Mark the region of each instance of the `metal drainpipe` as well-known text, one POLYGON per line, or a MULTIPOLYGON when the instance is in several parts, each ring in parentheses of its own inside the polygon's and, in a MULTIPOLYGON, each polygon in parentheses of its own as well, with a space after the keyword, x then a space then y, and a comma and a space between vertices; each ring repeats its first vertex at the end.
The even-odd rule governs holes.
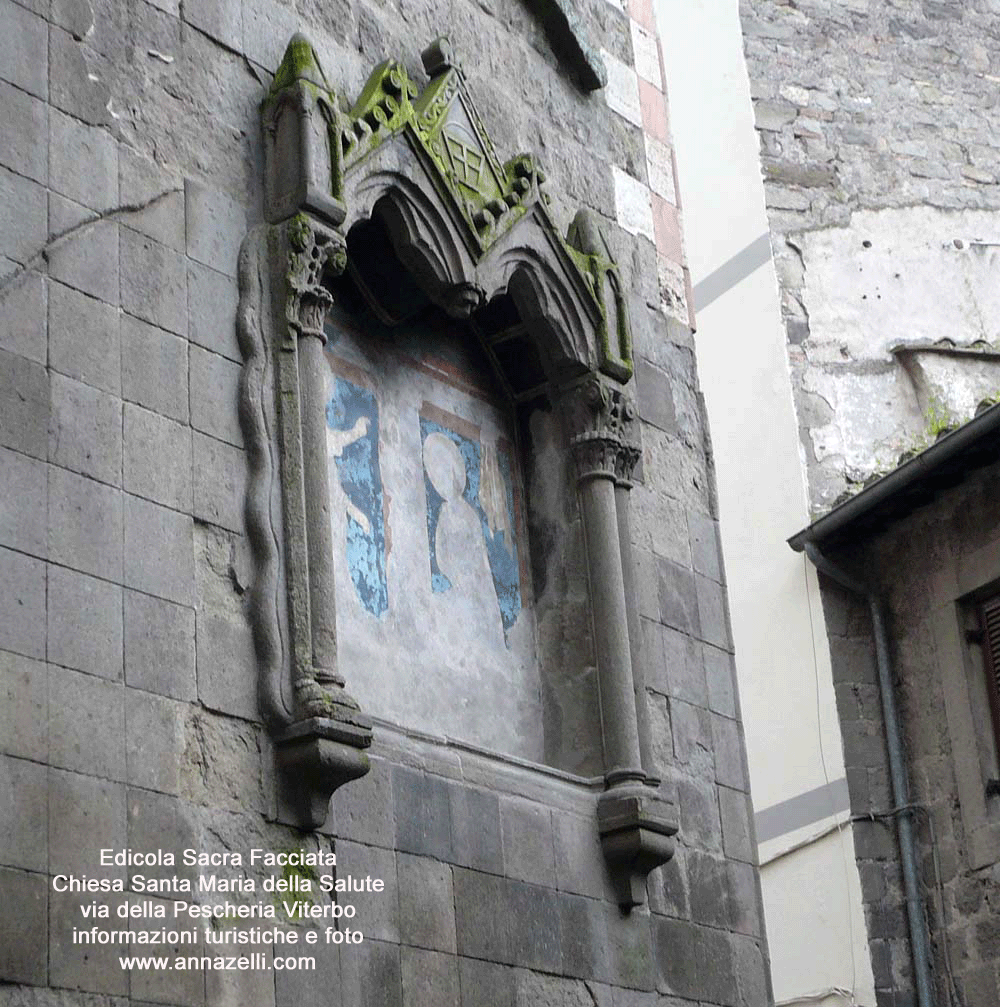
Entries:
POLYGON ((822 554, 814 543, 808 541, 804 546, 805 553, 817 569, 845 588, 868 601, 873 627, 880 695, 886 734, 892 792, 894 801, 917 997, 919 1007, 933 1007, 935 1001, 931 973, 928 937, 921 900, 908 781, 902 739, 896 706, 884 605, 876 595, 854 580, 822 554))

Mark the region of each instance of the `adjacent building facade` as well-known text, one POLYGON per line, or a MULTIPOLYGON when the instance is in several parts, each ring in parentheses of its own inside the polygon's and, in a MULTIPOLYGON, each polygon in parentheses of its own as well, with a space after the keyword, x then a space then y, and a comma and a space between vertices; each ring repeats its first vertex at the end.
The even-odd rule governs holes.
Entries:
POLYGON ((122 1004, 564 1005, 765 1007, 772 1002, 707 431, 696 375, 690 301, 656 24, 649 5, 400 4, 207 0, 179 3, 0 0, 0 583, 0 794, 0 984, 12 1003, 122 1004), (385 889, 336 895, 353 924, 317 929, 313 968, 283 972, 266 945, 250 969, 121 965, 122 941, 81 941, 81 929, 160 932, 154 911, 174 912, 170 886, 221 912, 206 929, 225 936, 271 877, 308 891, 309 871, 236 864, 237 892, 198 889, 203 867, 180 859, 188 849, 217 864, 252 849, 335 858, 338 878, 378 878, 385 889), (98 851, 171 852, 177 860, 137 870, 98 851))

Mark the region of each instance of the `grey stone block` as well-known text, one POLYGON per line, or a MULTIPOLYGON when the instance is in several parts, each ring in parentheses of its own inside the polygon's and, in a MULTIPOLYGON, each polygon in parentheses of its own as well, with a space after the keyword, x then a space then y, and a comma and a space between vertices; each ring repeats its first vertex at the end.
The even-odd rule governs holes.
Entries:
POLYGON ((591 980, 606 981, 610 975, 605 911, 602 902, 579 896, 563 895, 559 900, 559 925, 562 949, 562 970, 569 976, 591 980))
POLYGON ((123 226, 121 230, 121 305, 124 310, 151 324, 186 336, 187 314, 186 270, 184 257, 172 249, 139 232, 123 226))
POLYGON ((717 792, 717 788, 712 782, 679 775, 676 782, 679 808, 679 829, 685 845, 721 852, 723 838, 717 792))
MULTIPOLYGON (((707 706, 708 698, 705 671, 702 654, 703 648, 699 643, 683 633, 663 626, 662 635, 666 673, 666 693, 673 699, 679 699, 698 706, 707 706)), ((656 688, 656 682, 647 682, 652 687, 656 688)))
POLYGON ((179 790, 179 769, 185 757, 185 722, 186 704, 135 689, 125 689, 127 781, 130 785, 172 794, 179 790))
POLYGON ((53 25, 49 33, 49 96, 53 106, 85 122, 109 125, 113 120, 108 106, 111 98, 110 88, 106 82, 107 73, 98 54, 87 45, 75 39, 67 32, 53 25))
POLYGON ((734 969, 737 978, 739 1007, 768 1007, 775 1002, 770 979, 770 970, 761 947, 755 939, 733 935, 731 941, 733 951, 734 969))
POLYGON ((186 757, 179 764, 181 795, 195 805, 227 808, 242 814, 266 811, 262 783, 261 742, 257 726, 229 717, 215 716, 192 705, 182 708, 188 712, 184 729, 186 740, 185 749, 186 757))
POLYGON ((659 991, 688 999, 706 1001, 728 1007, 737 1003, 737 983, 733 950, 728 935, 723 932, 672 919, 661 918, 655 920, 659 991))
POLYGON ((49 509, 49 556, 52 561, 119 583, 122 576, 122 502, 120 490, 50 465, 48 489, 49 509))
POLYGON ((636 909, 624 917, 616 905, 604 904, 606 929, 608 936, 609 980, 612 985, 633 989, 652 990, 656 985, 651 923, 648 911, 636 909))
POLYGON ((44 463, 19 453, 0 448, 0 484, 4 489, 0 497, 0 544, 35 556, 44 557, 47 552, 47 468, 44 463))
POLYGON ((0 756, 0 794, 5 812, 0 818, 0 865, 31 871, 45 872, 48 868, 48 791, 47 770, 44 765, 8 756, 0 756))
POLYGON ((682 845, 678 845, 671 860, 648 875, 647 886, 650 908, 655 914, 682 920, 691 920, 691 909, 686 866, 686 850, 682 845))
POLYGON ((700 575, 695 575, 700 626, 700 639, 725 651, 731 648, 731 639, 724 588, 719 584, 700 575))
POLYGON ((45 103, 17 88, 0 82, 0 148, 0 164, 43 185, 48 183, 48 109, 45 103))
POLYGON ((500 910, 508 920, 511 960, 521 966, 547 972, 557 973, 563 971, 561 937, 558 924, 560 916, 559 904, 560 896, 552 889, 515 881, 507 881, 505 885, 506 903, 500 910))
POLYGON ((198 694, 200 700, 208 708, 252 720, 258 719, 256 676, 247 672, 256 668, 250 626, 244 621, 238 622, 224 614, 201 610, 197 613, 196 626, 198 694))
POLYGON ((115 395, 120 395, 122 362, 118 311, 111 305, 56 282, 49 284, 49 363, 54 370, 115 395))
POLYGON ((339 947, 331 944, 318 943, 308 946, 308 954, 315 958, 316 968, 307 970, 287 970, 275 972, 275 1007, 302 1007, 309 1004, 323 1004, 327 1007, 347 1007, 342 1000, 342 981, 339 947))
MULTIPOLYGON (((212 969, 206 970, 205 981, 205 1000, 207 1007, 240 1007, 247 1004, 253 1004, 259 1007, 274 1007, 274 985, 273 972, 261 969, 226 971, 212 969)), ((265 949, 265 955, 269 960, 273 955, 273 949, 265 949)))
MULTIPOLYGON (((50 276, 80 291, 114 306, 118 306, 120 293, 119 282, 120 273, 119 258, 119 226, 114 220, 108 219, 88 222, 59 240, 49 252, 50 276)), ((58 196, 52 195, 50 204, 63 214, 72 209, 78 221, 83 215, 76 204, 62 205, 58 196)), ((53 231, 61 234, 65 228, 56 221, 53 231)))
POLYGON ((730 910, 727 871, 728 865, 726 861, 696 850, 687 850, 685 864, 689 891, 692 919, 697 923, 718 928, 728 928, 730 924, 730 910))
POLYGON ((120 204, 134 206, 149 204, 144 210, 128 214, 128 223, 131 228, 177 251, 184 251, 185 232, 183 187, 180 176, 125 144, 119 149, 119 172, 118 187, 120 204))
POLYGON ((723 847, 727 857, 750 863, 756 863, 757 856, 750 825, 751 809, 748 794, 721 786, 718 790, 723 838, 723 847))
POLYGON ((41 250, 45 244, 47 224, 47 203, 45 189, 35 181, 0 167, 0 253, 19 263, 25 263, 41 250))
MULTIPOLYGON (((162 945, 156 946, 159 953, 168 958, 168 968, 134 968, 129 972, 130 994, 130 1007, 151 1007, 155 1004, 168 1003, 177 1007, 202 1007, 206 1000, 205 994, 206 988, 205 970, 199 969, 176 970, 169 967, 176 955, 195 956, 222 953, 223 949, 207 945, 199 933, 197 944, 171 944, 165 937, 162 945)), ((168 914, 166 918, 151 919, 135 918, 128 922, 129 929, 136 933, 146 931, 155 934, 166 934, 179 929, 178 922, 173 919, 174 904, 171 900, 152 897, 153 904, 162 905, 168 914)), ((248 949, 244 946, 238 950, 244 954, 248 949)), ((262 948, 254 948, 253 950, 269 950, 262 948)), ((135 945, 131 950, 139 950, 135 945)))
POLYGON ((331 813, 324 829, 341 838, 364 844, 391 848, 395 841, 395 817, 390 768, 390 764, 383 759, 371 758, 369 771, 365 776, 334 792, 331 804, 331 813))
POLYGON ((44 100, 48 95, 48 29, 45 21, 18 4, 6 1, 0 8, 0 74, 4 79, 35 96, 44 100))
POLYGON ((503 851, 500 824, 499 799, 494 793, 466 786, 453 785, 450 789, 450 804, 453 856, 454 863, 467 867, 498 874, 503 873, 503 851))
POLYGON ((393 766, 392 771, 392 787, 396 818, 396 847, 401 851, 448 861, 452 860, 452 850, 449 787, 443 779, 401 766, 393 766))
POLYGON ((243 447, 242 434, 239 426, 238 411, 239 383, 241 368, 230 360, 192 345, 190 349, 190 390, 191 424, 196 429, 238 447, 243 447))
POLYGON ((118 194, 118 151, 117 144, 111 134, 102 128, 88 125, 53 108, 49 118, 50 138, 50 187, 64 196, 93 210, 103 211, 116 206, 118 194), (86 170, 81 170, 81 164, 86 164, 86 170))
POLYGON ((122 424, 120 399, 58 374, 52 374, 50 389, 49 462, 114 486, 121 486, 122 460, 122 424))
POLYGON ((669 432, 676 430, 676 420, 670 377, 643 357, 639 356, 636 360, 635 372, 639 415, 643 420, 669 432))
POLYGON ((194 583, 194 558, 193 527, 191 518, 137 497, 125 494, 124 503, 124 530, 125 552, 124 582, 126 586, 183 604, 191 603, 194 583), (156 542, 156 550, 150 550, 147 545, 156 542))
POLYGON ((743 741, 738 722, 711 713, 712 722, 711 729, 715 754, 716 776, 718 782, 733 789, 746 791, 748 787, 744 757, 743 741))
POLYGON ((126 589, 124 593, 124 669, 126 683, 130 686, 177 699, 192 700, 197 697, 197 682, 195 666, 195 613, 192 609, 126 589))
MULTIPOLYGON (((107 878, 125 877, 125 868, 112 866, 104 867, 95 862, 96 852, 103 848, 122 849, 126 844, 125 789, 122 784, 52 768, 49 774, 49 868, 52 874, 81 874, 107 878)), ((155 842, 140 849, 166 848, 155 842)))
POLYGON ((651 620, 658 622, 660 616, 657 559, 654 553, 637 547, 633 545, 633 559, 635 574, 636 594, 640 615, 644 621, 651 620))
POLYGON ((244 35, 243 50, 250 59, 274 73, 280 63, 288 39, 298 29, 298 22, 293 8, 264 0, 243 0, 243 25, 244 35))
POLYGON ((557 886, 562 891, 588 896, 594 899, 614 899, 606 867, 595 819, 554 810, 552 814, 553 835, 557 886))
POLYGON ((45 616, 46 570, 43 562, 0 547, 0 584, 6 585, 0 593, 0 649, 30 657, 45 658, 45 616))
POLYGON ((337 877, 369 875, 384 881, 384 892, 353 893, 344 898, 356 907, 355 928, 363 931, 366 938, 397 943, 401 940, 399 890, 397 870, 397 854, 391 850, 366 846, 343 840, 337 842, 337 877))
POLYGON ((111 921, 120 921, 116 914, 118 907, 126 902, 127 896, 113 893, 92 893, 82 894, 53 892, 50 897, 49 980, 55 986, 117 996, 127 996, 129 972, 121 968, 118 960, 123 948, 116 944, 73 944, 73 929, 80 926, 81 917, 80 906, 95 902, 108 906, 110 920, 94 920, 100 929, 110 929, 111 921))
POLYGON ((190 428, 135 405, 127 403, 124 407, 123 432, 123 484, 127 491, 176 510, 190 511, 192 504, 192 449, 190 428))
POLYGON ((515 798, 503 797, 500 801, 500 812, 505 872, 509 877, 555 888, 556 878, 551 813, 547 807, 515 798))
MULTIPOLYGON (((190 258, 235 278, 240 247, 247 230, 246 212, 244 206, 227 194, 190 179, 185 179, 185 210, 187 251, 190 258)), ((216 0, 197 0, 200 7, 210 6, 218 9, 224 6, 216 0)), ((237 2, 235 6, 238 15, 240 7, 237 2)))
POLYGON ((238 299, 238 288, 233 278, 210 267, 194 261, 188 261, 188 274, 189 337, 191 341, 212 352, 223 356, 239 364, 242 360, 236 333, 236 314, 238 299))
POLYGON ((122 781, 125 777, 125 723, 124 686, 72 670, 50 666, 48 679, 50 735, 49 757, 52 765, 79 773, 122 781))
POLYGON ((507 883, 505 879, 492 875, 455 867, 454 876, 457 948, 461 955, 497 962, 511 962, 509 928, 508 921, 502 910, 507 883))
POLYGON ((694 571, 719 583, 723 582, 721 558, 721 548, 717 522, 708 516, 696 511, 689 511, 687 515, 691 553, 694 571))
POLYGON ((47 668, 44 663, 0 650, 0 752, 43 763, 47 759, 48 746, 47 668))
POLYGON ((501 965, 472 958, 458 957, 462 1002, 462 1007, 515 1007, 515 975, 512 969, 501 965))
POLYGON ((195 431, 193 435, 194 471, 194 515, 197 519, 224 527, 242 535, 244 528, 243 511, 247 465, 244 451, 195 431))
POLYGON ((456 956, 404 946, 401 951, 403 1007, 460 1007, 461 1002, 458 963, 456 956))
POLYGON ((48 878, 43 874, 29 874, 14 870, 0 869, 0 903, 6 907, 17 907, 15 911, 0 912, 0 981, 7 983, 24 983, 42 987, 48 982, 48 878))
POLYGON ((671 700, 670 705, 671 723, 675 758, 677 763, 687 768, 693 775, 711 779, 715 772, 712 733, 711 715, 707 710, 679 701, 671 700))
POLYGON ((191 880, 193 885, 197 883, 198 867, 182 865, 179 854, 185 848, 203 849, 203 833, 199 825, 197 810, 185 802, 171 796, 130 787, 127 791, 127 845, 136 850, 172 850, 177 858, 176 866, 148 866, 143 873, 150 878, 168 878, 174 875, 191 880))
POLYGON ((361 1007, 402 1007, 402 985, 400 959, 400 950, 398 945, 366 939, 364 943, 343 951, 341 958, 341 970, 343 979, 342 996, 343 1004, 361 1007))
POLYGON ((122 592, 120 586, 64 568, 53 566, 48 569, 48 606, 47 610, 48 646, 47 656, 50 662, 116 681, 122 678, 123 629, 122 624, 122 592))
POLYGON ((185 339, 128 315, 123 315, 121 343, 121 381, 123 398, 183 423, 187 423, 189 416, 188 369, 188 347, 185 339))
POLYGON ((748 863, 732 861, 727 864, 727 898, 730 919, 729 924, 730 928, 737 932, 760 938, 762 932, 761 907, 756 868, 748 863))
POLYGON ((397 862, 400 923, 399 933, 401 942, 408 945, 455 954, 456 944, 454 898, 451 867, 436 860, 399 853, 397 862))
POLYGON ((710 709, 725 716, 733 718, 737 716, 736 686, 732 655, 706 644, 703 650, 708 689, 708 704, 710 709))
POLYGON ((7 447, 37 458, 46 459, 48 446, 49 400, 49 380, 44 366, 11 353, 0 351, 0 446, 7 447))
POLYGON ((0 296, 0 309, 4 322, 0 329, 0 350, 5 350, 44 365, 47 361, 47 326, 48 280, 38 272, 29 269, 0 296))
POLYGON ((690 570, 664 558, 657 557, 660 610, 660 619, 665 625, 686 634, 700 636, 700 628, 698 602, 693 575, 690 570))

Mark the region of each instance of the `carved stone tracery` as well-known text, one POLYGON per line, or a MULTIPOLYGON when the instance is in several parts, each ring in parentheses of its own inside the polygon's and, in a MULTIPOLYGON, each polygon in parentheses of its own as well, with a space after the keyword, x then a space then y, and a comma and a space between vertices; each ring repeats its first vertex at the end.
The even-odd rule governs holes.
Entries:
MULTIPOLYGON (((422 55, 431 82, 419 92, 400 63, 388 60, 376 69, 349 113, 343 112, 306 38, 294 36, 262 106, 270 302, 276 339, 255 346, 248 322, 240 328, 248 365, 244 381, 245 415, 248 440, 268 429, 261 354, 272 354, 280 492, 270 504, 271 524, 281 526, 280 574, 285 596, 256 590, 257 633, 262 702, 299 825, 320 826, 331 791, 368 770, 365 750, 371 742, 371 722, 351 696, 338 666, 325 430, 323 370, 324 321, 332 300, 328 280, 355 268, 345 238, 352 224, 377 216, 389 237, 394 254, 428 297, 453 317, 469 318, 499 295, 508 295, 546 373, 544 392, 560 410, 575 468, 586 542, 601 706, 607 789, 598 802, 598 832, 623 906, 643 901, 646 873, 670 857, 674 822, 672 806, 661 798, 643 734, 645 698, 638 667, 638 631, 628 525, 628 488, 640 457, 635 406, 627 386, 632 373, 630 330, 618 269, 592 215, 581 210, 564 238, 549 213, 543 173, 531 154, 500 161, 468 92, 465 78, 446 39, 437 40, 422 55), (291 704, 279 703, 284 675, 291 686, 291 704), (270 626, 287 626, 279 646, 270 626)), ((275 583, 275 555, 263 528, 253 535, 260 583, 275 583)), ((248 514, 263 520, 262 494, 269 468, 262 465, 248 492, 248 514)))

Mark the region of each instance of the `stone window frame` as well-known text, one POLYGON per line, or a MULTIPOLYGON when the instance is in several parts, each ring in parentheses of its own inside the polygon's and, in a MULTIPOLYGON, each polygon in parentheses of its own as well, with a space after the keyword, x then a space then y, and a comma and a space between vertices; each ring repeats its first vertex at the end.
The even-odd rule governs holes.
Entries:
POLYGON ((967 555, 955 557, 952 563, 938 574, 931 585, 931 623, 945 705, 945 713, 965 837, 966 855, 971 869, 976 870, 1000 862, 1000 803, 994 799, 992 808, 986 794, 986 784, 991 775, 993 731, 984 731, 975 712, 978 691, 985 698, 982 660, 967 637, 970 621, 978 602, 1000 588, 1000 539, 967 555))
POLYGON ((264 141, 264 223, 249 234, 241 250, 237 328, 244 359, 240 412, 248 455, 247 526, 255 564, 251 601, 261 711, 273 743, 283 816, 301 828, 322 827, 334 789, 367 773, 373 721, 351 696, 338 661, 325 425, 325 323, 334 279, 357 265, 349 240, 356 223, 376 219, 386 230, 399 266, 451 317, 466 319, 505 296, 516 308, 515 328, 529 339, 545 373, 543 389, 559 415, 576 475, 593 627, 606 788, 597 801, 596 824, 620 903, 625 910, 645 901, 645 876, 672 856, 677 809, 658 792, 659 777, 651 763, 641 672, 628 502, 632 473, 640 458, 632 379, 631 332, 619 271, 594 215, 581 209, 564 237, 551 216, 543 171, 528 153, 500 162, 446 38, 433 41, 421 55, 429 83, 420 91, 400 62, 389 59, 377 67, 352 107, 332 90, 308 39, 295 34, 260 108, 264 141), (448 154, 453 130, 461 134, 463 146, 462 173, 448 154))

